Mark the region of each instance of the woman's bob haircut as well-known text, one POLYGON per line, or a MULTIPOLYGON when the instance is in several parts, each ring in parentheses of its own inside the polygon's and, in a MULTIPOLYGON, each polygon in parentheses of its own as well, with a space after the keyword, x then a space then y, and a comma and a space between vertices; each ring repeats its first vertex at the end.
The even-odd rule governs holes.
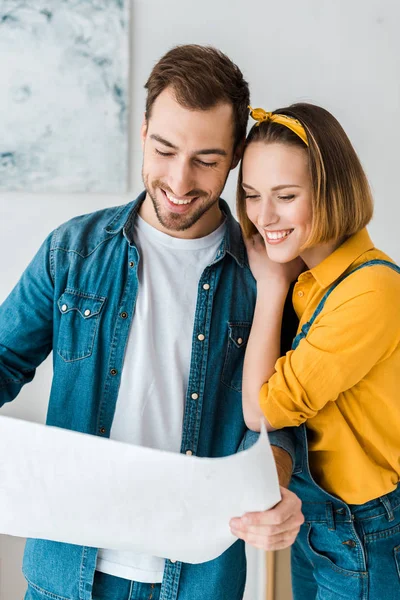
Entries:
MULTIPOLYGON (((246 139, 245 148, 252 143, 274 143, 294 145, 303 148, 308 154, 312 194, 312 223, 310 235, 305 245, 307 247, 348 238, 363 229, 371 220, 373 212, 373 201, 368 181, 359 159, 350 141, 339 122, 326 109, 307 103, 298 103, 285 108, 276 110, 273 114, 282 114, 297 119, 303 126, 307 134, 308 146, 293 132, 283 125, 268 121, 253 125, 246 139)), ((245 194, 242 184, 242 164, 239 173, 237 192, 237 213, 245 237, 251 237, 257 230, 247 216, 245 194)))

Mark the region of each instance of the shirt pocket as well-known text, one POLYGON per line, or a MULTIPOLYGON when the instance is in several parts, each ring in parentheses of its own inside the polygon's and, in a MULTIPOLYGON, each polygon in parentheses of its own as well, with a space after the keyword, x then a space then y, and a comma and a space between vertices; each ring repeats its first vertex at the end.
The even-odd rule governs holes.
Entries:
POLYGON ((242 391, 242 386, 243 364, 245 352, 251 326, 251 322, 228 322, 228 342, 223 369, 221 379, 222 383, 228 387, 240 392, 242 391))
POLYGON ((106 298, 87 293, 70 290, 66 290, 61 296, 57 303, 61 315, 57 346, 57 351, 61 358, 66 362, 70 362, 87 358, 91 356, 94 345, 100 318, 106 299, 106 298))

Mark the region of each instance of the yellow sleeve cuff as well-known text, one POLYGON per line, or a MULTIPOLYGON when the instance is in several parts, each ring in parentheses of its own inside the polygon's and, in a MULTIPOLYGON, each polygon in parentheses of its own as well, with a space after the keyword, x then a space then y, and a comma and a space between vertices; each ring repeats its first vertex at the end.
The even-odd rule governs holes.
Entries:
POLYGON ((284 407, 280 406, 278 401, 274 398, 272 393, 270 392, 268 382, 265 382, 262 387, 259 394, 259 403, 262 411, 265 417, 272 427, 276 429, 280 429, 285 427, 298 426, 304 422, 306 418, 298 412, 287 411, 284 407))

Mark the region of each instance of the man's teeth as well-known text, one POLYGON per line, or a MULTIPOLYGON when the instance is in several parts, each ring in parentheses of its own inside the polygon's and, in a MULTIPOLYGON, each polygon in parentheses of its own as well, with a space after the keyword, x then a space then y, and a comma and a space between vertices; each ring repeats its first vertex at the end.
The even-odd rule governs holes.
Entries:
POLYGON ((175 204, 179 205, 183 205, 188 204, 191 202, 192 202, 193 198, 185 200, 181 200, 165 192, 166 195, 169 201, 175 204))
POLYGON ((271 240, 275 240, 284 238, 288 236, 292 231, 293 230, 287 230, 285 231, 266 231, 266 237, 271 240))

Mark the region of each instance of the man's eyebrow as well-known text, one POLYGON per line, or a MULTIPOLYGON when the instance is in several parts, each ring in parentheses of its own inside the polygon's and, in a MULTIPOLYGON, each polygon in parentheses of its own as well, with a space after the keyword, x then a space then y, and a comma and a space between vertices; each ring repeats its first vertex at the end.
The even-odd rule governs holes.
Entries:
MULTIPOLYGON (((227 156, 227 152, 220 148, 207 148, 203 149, 200 149, 193 152, 193 155, 214 155, 227 156)), ((150 138, 172 149, 176 150, 179 148, 164 138, 156 134, 150 134, 150 138)))
POLYGON ((227 156, 227 152, 224 150, 220 148, 210 148, 208 149, 203 149, 197 150, 193 153, 197 155, 199 154, 202 155, 210 155, 215 154, 213 155, 227 156))
POLYGON ((152 134, 151 133, 150 138, 168 147, 176 150, 177 148, 177 147, 167 140, 156 134, 152 134))

